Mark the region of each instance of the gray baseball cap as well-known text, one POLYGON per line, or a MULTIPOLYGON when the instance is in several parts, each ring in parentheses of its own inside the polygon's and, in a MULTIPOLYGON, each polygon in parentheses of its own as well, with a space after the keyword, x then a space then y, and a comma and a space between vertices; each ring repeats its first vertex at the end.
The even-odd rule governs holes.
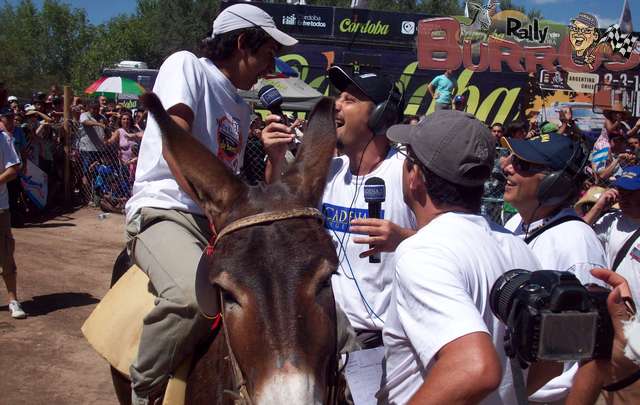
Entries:
POLYGON ((387 132, 387 138, 394 142, 410 145, 415 155, 424 166, 439 176, 455 184, 472 187, 482 185, 489 177, 493 168, 495 153, 495 141, 486 125, 469 113, 453 110, 439 110, 427 116, 416 125, 393 125, 387 132))

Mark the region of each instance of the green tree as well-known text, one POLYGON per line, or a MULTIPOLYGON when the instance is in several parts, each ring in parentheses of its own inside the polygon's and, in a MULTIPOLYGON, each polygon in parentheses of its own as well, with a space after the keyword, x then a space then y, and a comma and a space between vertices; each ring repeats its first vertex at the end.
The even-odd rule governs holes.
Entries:
POLYGON ((71 79, 72 64, 82 53, 91 36, 91 29, 87 22, 84 10, 74 8, 55 0, 44 0, 41 10, 37 9, 31 0, 23 0, 14 7, 6 2, 0 11, 0 19, 2 23, 0 34, 0 46, 3 50, 0 54, 0 74, 12 93, 24 97, 30 96, 32 91, 46 89, 52 84, 68 83, 71 79))

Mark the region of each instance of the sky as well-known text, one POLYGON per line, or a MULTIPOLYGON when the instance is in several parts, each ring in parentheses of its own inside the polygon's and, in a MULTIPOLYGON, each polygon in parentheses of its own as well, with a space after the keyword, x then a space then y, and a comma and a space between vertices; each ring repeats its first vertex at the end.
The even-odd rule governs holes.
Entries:
MULTIPOLYGON (((567 23, 581 11, 593 13, 598 19, 601 27, 605 28, 611 24, 618 21, 625 0, 514 0, 513 3, 524 6, 528 9, 533 7, 541 10, 545 18, 561 22, 566 21, 567 23)), ((94 24, 100 24, 119 14, 135 12, 137 2, 133 0, 94 0, 90 1, 84 0, 63 0, 73 7, 85 9, 90 22, 94 24)), ((635 31, 640 31, 640 0, 628 0, 631 8, 635 31)), ((34 0, 35 5, 41 6, 42 0, 34 0)), ((10 4, 17 4, 20 0, 10 0, 10 4)))

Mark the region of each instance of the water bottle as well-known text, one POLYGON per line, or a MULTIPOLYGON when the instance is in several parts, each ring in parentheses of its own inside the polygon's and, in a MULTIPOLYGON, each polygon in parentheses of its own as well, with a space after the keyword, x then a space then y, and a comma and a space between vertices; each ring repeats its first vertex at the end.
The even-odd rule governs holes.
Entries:
POLYGON ((103 220, 107 218, 111 214, 103 212, 98 215, 98 219, 103 220))

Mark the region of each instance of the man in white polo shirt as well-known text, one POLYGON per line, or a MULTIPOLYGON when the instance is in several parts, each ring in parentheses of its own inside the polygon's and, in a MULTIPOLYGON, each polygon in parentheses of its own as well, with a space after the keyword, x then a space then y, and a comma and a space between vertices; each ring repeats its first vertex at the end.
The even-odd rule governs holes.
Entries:
MULTIPOLYGON (((587 156, 581 145, 570 138, 555 133, 551 133, 525 140, 501 138, 501 143, 511 151, 510 159, 504 167, 504 172, 507 178, 504 199, 519 211, 504 227, 525 240, 545 270, 571 271, 583 284, 592 283, 603 284, 590 274, 590 269, 604 267, 607 263, 602 245, 591 227, 582 221, 573 208, 573 204, 577 199, 587 156)), ((530 397, 531 402, 554 403, 563 399, 567 395, 578 364, 574 362, 565 364, 565 373, 554 379, 530 397)))
POLYGON ((383 334, 386 356, 383 387, 377 395, 382 401, 392 404, 451 404, 455 403, 516 404, 509 364, 504 353, 504 326, 492 313, 489 306, 489 296, 492 285, 504 272, 516 268, 531 270, 539 269, 538 262, 524 243, 503 228, 490 222, 479 214, 484 183, 492 171, 495 152, 495 142, 486 126, 471 115, 463 112, 442 110, 435 112, 416 125, 399 125, 391 127, 387 133, 388 139, 408 146, 403 176, 405 200, 415 214, 419 229, 417 233, 402 242, 396 251, 395 281, 383 334))
MULTIPOLYGON (((128 247, 135 262, 149 277, 157 298, 155 306, 145 318, 137 357, 130 369, 133 391, 133 405, 153 404, 163 395, 164 387, 171 372, 187 357, 209 332, 209 322, 200 314, 195 295, 196 270, 203 250, 211 236, 209 222, 195 202, 194 192, 177 168, 171 155, 163 149, 159 126, 150 115, 140 150, 133 193, 126 206, 128 247)), ((238 93, 238 89, 249 90, 259 78, 273 71, 276 56, 283 48, 298 43, 295 39, 277 29, 272 18, 257 7, 246 4, 236 4, 224 9, 213 22, 212 37, 204 40, 206 57, 200 58, 184 50, 168 57, 160 68, 153 90, 176 123, 195 137, 236 174, 241 167, 250 121, 250 108, 238 93)))

